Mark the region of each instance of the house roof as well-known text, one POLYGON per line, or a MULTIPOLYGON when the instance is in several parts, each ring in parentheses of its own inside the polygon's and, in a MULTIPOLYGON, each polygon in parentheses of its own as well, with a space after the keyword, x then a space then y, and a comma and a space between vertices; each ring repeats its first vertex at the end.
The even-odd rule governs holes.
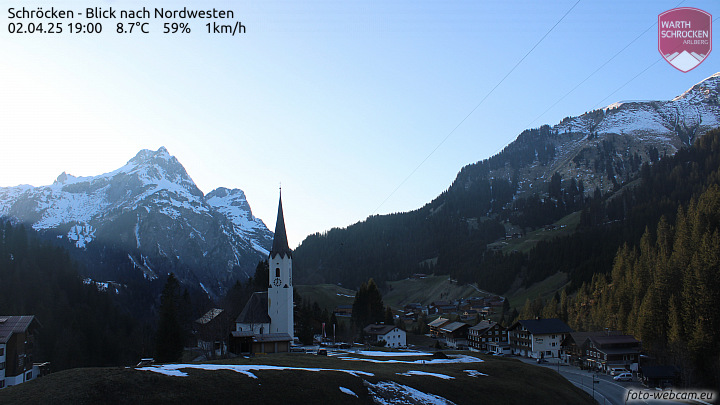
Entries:
POLYGON ((429 327, 439 327, 445 324, 450 322, 449 319, 444 318, 440 317, 429 323, 428 324, 429 327))
POLYGON ((372 324, 367 326, 363 329, 365 333, 376 335, 385 335, 397 327, 394 325, 372 324))
POLYGON ((629 348, 610 348, 606 349, 600 348, 596 349, 600 352, 611 355, 614 354, 640 354, 640 349, 636 347, 631 347, 629 348))
POLYGON ((29 329, 31 326, 40 327, 40 324, 34 316, 31 315, 27 316, 0 316, 0 343, 7 343, 12 335, 18 333, 22 333, 29 329))
POLYGON ((271 333, 267 334, 259 334, 255 335, 253 341, 261 343, 273 342, 277 342, 292 341, 292 337, 286 333, 271 333))
POLYGON ((508 330, 514 330, 518 325, 522 325, 524 327, 532 334, 550 334, 569 333, 574 331, 559 318, 553 318, 549 319, 543 319, 521 320, 515 322, 508 330))
POLYGON ((606 345, 625 344, 631 344, 636 345, 640 343, 639 341, 632 336, 628 335, 618 335, 612 336, 603 335, 599 336, 592 336, 588 338, 598 347, 606 345))
POLYGON ((461 322, 453 322, 448 324, 441 327, 439 329, 445 332, 453 332, 463 327, 468 327, 467 323, 461 322))
POLYGON ((194 322, 201 324, 207 324, 213 320, 223 312, 223 309, 215 308, 213 308, 206 313, 200 318, 199 318, 194 322))
POLYGON ((280 195, 276 225, 272 248, 269 257, 274 259, 278 254, 283 259, 286 255, 292 259, 292 252, 289 247, 287 238, 282 205, 282 197, 280 195))
POLYGON ((268 297, 267 292, 255 292, 253 294, 236 320, 236 323, 249 324, 257 324, 270 323, 271 320, 268 314, 268 297))
POLYGON ((589 332, 573 332, 569 333, 563 344, 573 342, 578 346, 583 345, 586 340, 591 337, 597 336, 608 335, 619 335, 623 332, 619 331, 593 331, 589 332))
POLYGON ((495 322, 484 320, 483 320, 476 325, 469 328, 469 329, 478 331, 479 332, 483 332, 495 325, 495 322))

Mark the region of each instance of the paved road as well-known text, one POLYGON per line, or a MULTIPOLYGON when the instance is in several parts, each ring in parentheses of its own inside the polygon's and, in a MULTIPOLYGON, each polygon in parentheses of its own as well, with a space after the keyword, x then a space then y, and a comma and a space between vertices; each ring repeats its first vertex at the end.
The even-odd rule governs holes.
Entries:
MULTIPOLYGON (((625 405, 627 396, 628 390, 639 391, 647 391, 647 389, 638 382, 618 382, 613 380, 611 376, 600 374, 595 374, 595 379, 598 383, 593 384, 593 373, 578 368, 573 366, 563 365, 558 366, 558 363, 549 363, 537 364, 535 360, 530 359, 518 358, 522 361, 529 364, 546 367, 558 372, 569 381, 595 398, 600 405, 625 405)), ((688 405, 679 402, 669 401, 651 401, 653 400, 641 401, 638 400, 627 402, 631 404, 666 405, 688 405)))

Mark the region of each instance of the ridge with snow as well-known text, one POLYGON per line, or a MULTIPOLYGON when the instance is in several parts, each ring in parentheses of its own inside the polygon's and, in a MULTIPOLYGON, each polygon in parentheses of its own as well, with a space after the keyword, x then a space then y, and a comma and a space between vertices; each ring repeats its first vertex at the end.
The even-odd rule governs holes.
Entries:
MULTIPOLYGON (((145 278, 157 278, 159 270, 153 268, 153 263, 162 263, 161 267, 174 272, 183 282, 198 285, 202 284, 210 296, 217 297, 237 279, 244 279, 252 275, 259 260, 265 259, 272 242, 272 233, 259 218, 254 217, 243 191, 238 189, 219 188, 204 195, 177 159, 162 146, 157 151, 141 150, 121 168, 98 176, 76 177, 63 172, 51 185, 36 187, 26 185, 0 188, 0 217, 9 217, 12 221, 28 224, 35 230, 80 251, 112 248, 125 251, 130 268, 141 269, 145 278)), ((91 274, 95 280, 103 274, 91 274)))

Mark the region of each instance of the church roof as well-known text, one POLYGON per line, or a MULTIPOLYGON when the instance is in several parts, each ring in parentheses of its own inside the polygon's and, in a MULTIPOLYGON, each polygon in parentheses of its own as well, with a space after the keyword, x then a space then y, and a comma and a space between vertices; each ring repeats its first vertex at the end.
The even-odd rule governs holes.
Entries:
POLYGON ((278 255, 283 259, 286 255, 292 259, 292 252, 289 247, 287 238, 282 206, 282 198, 280 194, 277 218, 273 243, 270 255, 271 259, 278 255))
POLYGON ((242 311, 236 320, 236 323, 247 324, 269 324, 271 320, 268 314, 268 296, 267 292, 254 292, 250 298, 242 311))

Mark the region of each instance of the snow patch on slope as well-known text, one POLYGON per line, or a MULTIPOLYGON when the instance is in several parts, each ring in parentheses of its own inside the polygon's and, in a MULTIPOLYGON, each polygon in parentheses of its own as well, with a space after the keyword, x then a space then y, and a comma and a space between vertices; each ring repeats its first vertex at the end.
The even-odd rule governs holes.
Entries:
POLYGON ((367 386, 371 396, 376 404, 388 405, 395 404, 430 405, 448 405, 454 403, 441 396, 425 393, 414 388, 390 381, 382 381, 375 384, 364 381, 363 383, 367 386))
POLYGON ((77 224, 71 227, 67 235, 68 239, 75 242, 76 248, 84 249, 94 238, 95 233, 95 229, 89 224, 85 223, 86 224, 77 224))

